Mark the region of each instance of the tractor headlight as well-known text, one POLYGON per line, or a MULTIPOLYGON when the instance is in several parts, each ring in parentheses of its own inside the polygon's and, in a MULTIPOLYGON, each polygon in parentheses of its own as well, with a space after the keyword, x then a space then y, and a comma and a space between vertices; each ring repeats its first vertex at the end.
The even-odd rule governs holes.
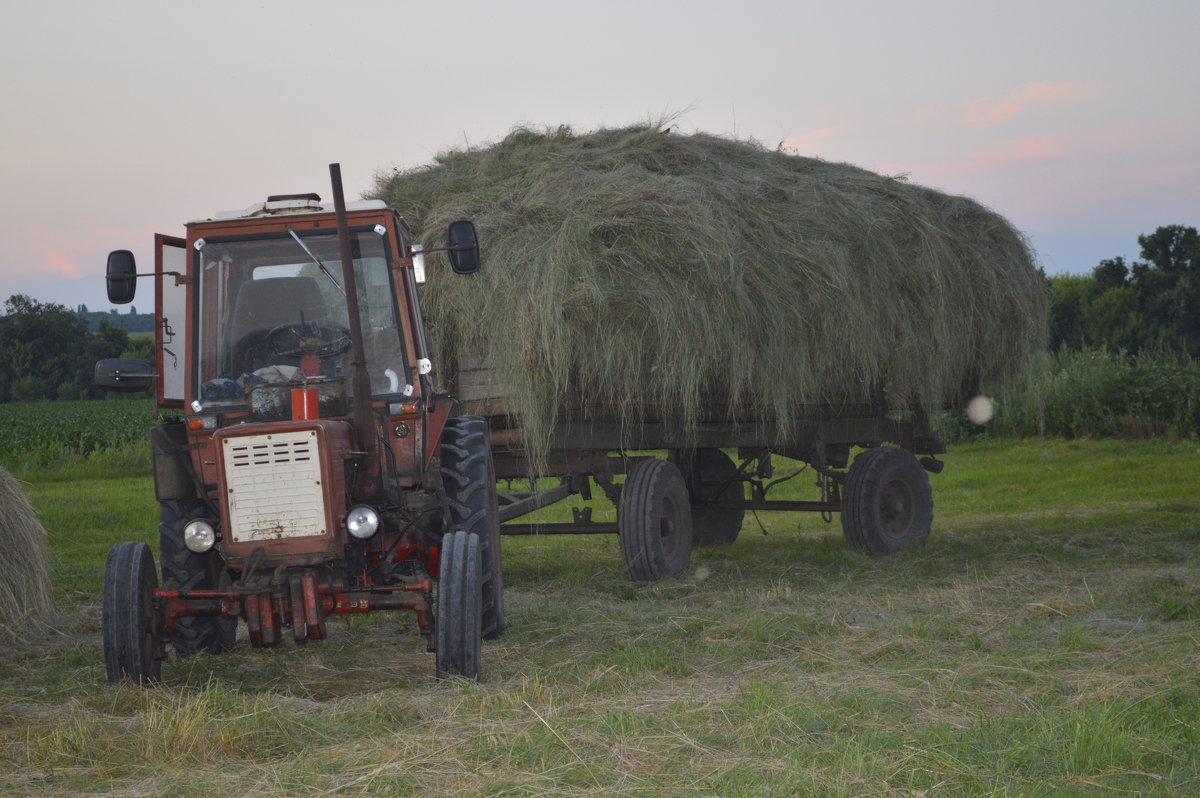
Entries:
POLYGON ((197 553, 204 553, 210 550, 215 543, 216 536, 214 526, 209 522, 202 519, 197 519, 190 522, 184 527, 183 534, 185 546, 191 551, 197 553))
POLYGON ((349 533, 357 539, 368 539, 378 531, 380 524, 380 519, 376 510, 368 505, 358 505, 351 508, 345 519, 345 524, 349 533))

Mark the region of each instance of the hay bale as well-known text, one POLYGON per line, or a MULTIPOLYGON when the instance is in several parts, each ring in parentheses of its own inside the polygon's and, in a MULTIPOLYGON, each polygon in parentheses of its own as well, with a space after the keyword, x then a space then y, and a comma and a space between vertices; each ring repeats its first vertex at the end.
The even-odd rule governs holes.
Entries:
POLYGON ((37 520, 33 509, 16 479, 0 466, 0 642, 11 644, 26 638, 35 627, 42 631, 54 618, 54 608, 50 595, 45 550, 45 531, 37 520))
POLYGON ((700 134, 685 136, 646 126, 577 134, 566 127, 540 132, 518 128, 495 146, 445 152, 425 168, 379 176, 374 193, 402 213, 426 247, 442 246, 445 224, 463 216, 477 221, 486 269, 470 279, 435 273, 423 293, 439 366, 478 356, 491 364, 534 454, 546 451, 559 412, 579 394, 608 407, 627 426, 636 425, 647 406, 677 408, 682 436, 712 402, 773 417, 784 433, 807 405, 878 401, 895 408, 956 406, 985 386, 1004 384, 1045 341, 1045 283, 1022 236, 997 214, 972 201, 850 166, 768 150, 754 143, 700 134))

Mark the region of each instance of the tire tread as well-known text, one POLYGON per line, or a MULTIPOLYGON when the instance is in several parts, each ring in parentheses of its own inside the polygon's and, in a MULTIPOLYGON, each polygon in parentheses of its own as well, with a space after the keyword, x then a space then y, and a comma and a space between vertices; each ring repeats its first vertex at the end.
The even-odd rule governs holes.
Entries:
POLYGON ((841 517, 844 536, 850 545, 876 556, 891 554, 913 544, 923 545, 929 536, 933 512, 932 492, 924 469, 909 450, 891 446, 881 446, 861 452, 855 459, 850 469, 845 487, 841 517), (891 475, 903 475, 906 471, 912 476, 915 490, 914 500, 918 502, 918 516, 914 521, 915 526, 906 539, 897 543, 875 527, 874 507, 883 484, 891 475))
POLYGON ((627 573, 632 581, 651 581, 686 571, 690 563, 692 536, 690 502, 682 476, 674 464, 666 460, 649 459, 637 462, 629 472, 622 488, 618 508, 619 541, 627 573), (672 556, 664 547, 658 531, 659 508, 670 492, 675 494, 675 505, 678 515, 675 526, 680 538, 672 556))
POLYGON ((462 530, 479 537, 482 566, 482 589, 483 601, 482 618, 483 638, 491 640, 501 637, 506 624, 503 603, 503 579, 499 529, 489 529, 494 511, 494 478, 486 420, 476 416, 458 416, 447 420, 440 447, 440 470, 446 499, 451 531, 462 530))
POLYGON ((459 530, 443 535, 441 554, 441 576, 438 589, 436 627, 436 674, 439 679, 457 676, 477 680, 481 673, 482 560, 481 555, 480 536, 459 530))

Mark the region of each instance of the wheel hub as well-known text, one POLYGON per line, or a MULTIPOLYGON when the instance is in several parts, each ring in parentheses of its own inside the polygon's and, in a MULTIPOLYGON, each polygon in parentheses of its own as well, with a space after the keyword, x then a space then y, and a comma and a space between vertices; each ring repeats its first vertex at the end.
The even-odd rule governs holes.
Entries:
POLYGON ((880 513, 884 528, 888 534, 894 537, 899 537, 905 534, 913 522, 914 504, 912 493, 909 487, 904 481, 894 480, 887 484, 881 494, 880 513))

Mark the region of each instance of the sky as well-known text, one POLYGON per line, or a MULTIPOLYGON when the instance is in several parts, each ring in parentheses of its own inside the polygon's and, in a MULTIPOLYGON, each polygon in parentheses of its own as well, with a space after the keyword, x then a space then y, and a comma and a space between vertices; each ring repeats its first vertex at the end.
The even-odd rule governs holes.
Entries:
MULTIPOLYGON (((704 131, 863 167, 977 200, 1003 214, 1028 236, 1046 273, 1086 273, 1105 257, 1138 257, 1137 236, 1168 224, 1200 225, 1200 2, 1051 0, 862 2, 688 2, 469 2, 209 0, 202 2, 6 3, 0 51, 0 301, 20 292, 43 302, 108 310, 102 276, 108 251, 130 248, 144 271, 151 269, 153 233, 182 235, 184 222, 262 201, 269 194, 316 191, 329 199, 328 163, 341 162, 347 197, 370 191, 376 174, 418 167, 443 150, 494 143, 516 126, 571 126, 579 131, 671 118, 680 132, 704 131)), ((133 305, 151 310, 148 290, 133 305)))

